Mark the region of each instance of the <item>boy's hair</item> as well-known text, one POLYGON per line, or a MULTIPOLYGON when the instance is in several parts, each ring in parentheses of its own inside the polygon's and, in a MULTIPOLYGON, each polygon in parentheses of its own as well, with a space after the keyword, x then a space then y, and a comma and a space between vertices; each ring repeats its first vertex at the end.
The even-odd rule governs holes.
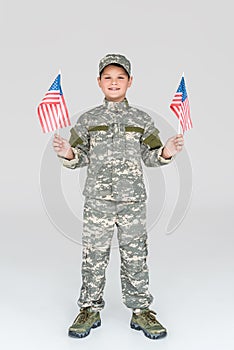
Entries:
MULTIPOLYGON (((116 63, 112 63, 108 65, 109 67, 109 65, 113 65, 114 66, 123 68, 128 77, 129 80, 130 76, 128 72, 126 70, 121 64, 116 63)), ((100 71, 99 75, 100 79, 102 75, 105 68, 108 67, 106 66, 100 71)))

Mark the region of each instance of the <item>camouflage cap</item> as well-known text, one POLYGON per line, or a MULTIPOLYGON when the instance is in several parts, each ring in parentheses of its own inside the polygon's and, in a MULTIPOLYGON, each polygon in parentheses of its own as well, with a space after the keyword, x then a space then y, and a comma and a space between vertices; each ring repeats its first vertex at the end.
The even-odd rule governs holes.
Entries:
POLYGON ((99 74, 107 65, 114 64, 118 64, 122 66, 127 72, 129 75, 130 77, 131 73, 131 65, 129 60, 124 56, 120 54, 108 54, 100 60, 99 65, 99 74))

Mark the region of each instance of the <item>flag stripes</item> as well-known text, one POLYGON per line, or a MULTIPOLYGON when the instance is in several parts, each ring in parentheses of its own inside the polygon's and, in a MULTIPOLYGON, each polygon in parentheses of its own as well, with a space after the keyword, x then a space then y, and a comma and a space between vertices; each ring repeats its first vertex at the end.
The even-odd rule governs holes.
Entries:
POLYGON ((62 128, 69 126, 71 124, 68 111, 63 94, 61 89, 60 82, 60 73, 49 90, 45 95, 38 107, 38 115, 41 126, 44 133, 46 133, 62 128))

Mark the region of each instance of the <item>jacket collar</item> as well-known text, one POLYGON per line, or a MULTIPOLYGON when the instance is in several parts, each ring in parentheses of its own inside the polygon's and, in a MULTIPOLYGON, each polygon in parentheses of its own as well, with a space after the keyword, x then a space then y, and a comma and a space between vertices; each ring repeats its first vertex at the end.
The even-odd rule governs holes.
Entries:
POLYGON ((129 104, 127 99, 126 98, 122 101, 120 102, 116 102, 110 101, 105 98, 103 102, 103 106, 109 110, 118 112, 119 111, 123 111, 129 108, 129 104))

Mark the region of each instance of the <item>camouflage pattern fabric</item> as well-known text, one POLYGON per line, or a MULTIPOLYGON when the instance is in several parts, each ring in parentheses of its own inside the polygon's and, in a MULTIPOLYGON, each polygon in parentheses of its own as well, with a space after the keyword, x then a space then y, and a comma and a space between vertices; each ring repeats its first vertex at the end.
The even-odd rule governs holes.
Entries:
POLYGON ((74 152, 75 158, 71 160, 61 159, 64 166, 71 169, 87 166, 87 176, 83 192, 85 197, 83 237, 83 252, 82 275, 83 281, 78 305, 83 308, 91 306, 93 310, 100 310, 104 307, 103 292, 105 284, 105 270, 109 261, 111 239, 116 224, 118 232, 119 247, 121 258, 121 277, 123 301, 127 307, 135 309, 147 308, 153 299, 148 290, 148 270, 146 262, 147 252, 147 238, 145 218, 145 210, 146 192, 143 177, 142 160, 146 166, 153 167, 165 165, 171 161, 161 157, 163 146, 159 136, 159 132, 150 116, 146 113, 137 108, 131 107, 126 98, 120 102, 112 102, 105 99, 102 105, 96 107, 82 114, 71 131, 70 143, 74 152))
POLYGON ((103 104, 88 111, 81 115, 76 124, 71 130, 71 136, 69 141, 75 154, 75 158, 71 160, 62 159, 62 162, 65 167, 72 169, 79 167, 88 166, 87 171, 87 176, 83 192, 83 196, 89 196, 101 199, 105 199, 117 201, 145 201, 147 196, 143 179, 142 160, 146 166, 152 167, 163 166, 172 160, 165 160, 161 155, 163 146, 159 136, 159 131, 154 125, 152 118, 146 113, 136 108, 130 106, 126 98, 120 102, 112 102, 105 99, 103 104))
POLYGON ((82 277, 83 281, 78 305, 83 308, 90 307, 94 310, 99 311, 104 307, 103 292, 105 284, 105 271, 109 261, 111 241, 114 230, 114 224, 117 228, 117 234, 121 259, 121 273, 122 295, 124 304, 129 308, 147 308, 151 303, 153 298, 148 289, 149 280, 146 260, 147 256, 146 210, 146 202, 130 202, 103 200, 92 198, 86 198, 84 206, 83 237, 83 250, 82 277))
POLYGON ((130 62, 125 56, 118 54, 108 54, 100 60, 99 65, 99 75, 103 69, 107 66, 111 64, 118 64, 122 66, 130 76, 131 74, 131 66, 130 62))

